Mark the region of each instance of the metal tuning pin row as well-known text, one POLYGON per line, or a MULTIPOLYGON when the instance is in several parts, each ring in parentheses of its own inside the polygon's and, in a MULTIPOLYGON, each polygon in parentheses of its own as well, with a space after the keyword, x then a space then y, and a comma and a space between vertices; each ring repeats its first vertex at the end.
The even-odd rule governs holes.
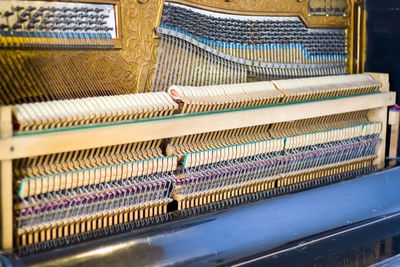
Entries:
POLYGON ((336 29, 309 29, 298 17, 250 16, 237 16, 202 10, 184 5, 166 2, 164 6, 160 24, 156 31, 161 40, 155 73, 152 86, 152 91, 165 91, 170 85, 198 86, 281 79, 347 74, 347 43, 345 31, 336 29))
POLYGON ((104 5, 85 3, 72 4, 64 2, 50 3, 43 2, 27 3, 19 2, 16 7, 9 1, 0 7, 0 42, 2 46, 21 48, 30 48, 50 46, 78 46, 81 48, 96 48, 107 49, 115 47, 110 40, 116 37, 116 29, 114 9, 114 5, 104 5))

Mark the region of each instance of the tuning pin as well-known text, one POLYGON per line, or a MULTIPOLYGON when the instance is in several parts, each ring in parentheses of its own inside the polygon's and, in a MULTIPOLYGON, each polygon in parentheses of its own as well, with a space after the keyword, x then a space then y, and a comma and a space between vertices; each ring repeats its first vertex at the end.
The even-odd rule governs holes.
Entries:
POLYGON ((37 9, 37 8, 33 6, 29 6, 26 10, 26 11, 30 12, 37 9))
POLYGON ((62 11, 65 13, 73 10, 70 8, 65 7, 61 9, 63 10, 62 11))
POLYGON ((97 14, 98 13, 105 11, 103 10, 105 9, 97 8, 94 10, 97 14))
POLYGON ((19 16, 22 17, 30 17, 31 15, 31 13, 27 11, 25 11, 19 16))
POLYGON ((54 24, 59 25, 59 24, 63 24, 65 22, 62 20, 56 19, 54 22, 54 24))
POLYGON ((17 7, 13 8, 14 11, 18 12, 24 9, 24 7, 19 6, 15 6, 17 7))
POLYGON ((77 13, 78 12, 82 12, 85 10, 82 8, 73 8, 73 12, 77 13))
POLYGON ((19 23, 23 23, 27 21, 29 19, 27 19, 23 17, 19 17, 17 21, 19 23))
POLYGON ((62 30, 65 31, 72 31, 73 29, 73 27, 63 27, 62 30))
POLYGON ((72 20, 65 20, 64 23, 65 24, 67 25, 74 24, 74 21, 72 20))
POLYGON ((12 26, 12 30, 15 30, 22 29, 22 28, 21 24, 17 23, 16 23, 12 26))
POLYGON ((49 18, 53 18, 54 16, 54 14, 48 13, 47 13, 45 17, 46 19, 49 18))
POLYGON ((27 30, 31 30, 35 28, 35 25, 30 23, 31 24, 29 24, 26 26, 27 30))
POLYGON ((44 25, 40 25, 38 28, 39 31, 47 31, 48 29, 48 27, 44 25))
POLYGON ((33 13, 33 18, 35 18, 43 16, 43 12, 37 11, 34 15, 33 13))
POLYGON ((9 30, 10 29, 9 25, 3 24, 0 25, 0 30, 3 31, 7 29, 9 30))
POLYGON ((47 24, 51 24, 55 22, 52 20, 45 19, 41 22, 43 23, 47 25, 47 24))
POLYGON ((87 31, 92 31, 95 29, 92 27, 85 27, 84 30, 87 31))
POLYGON ((14 12, 6 11, 3 15, 3 17, 8 17, 14 15, 14 12))
POLYGON ((88 23, 85 21, 79 20, 76 22, 78 25, 83 25, 88 23))
POLYGON ((50 11, 50 8, 45 7, 41 7, 39 10, 39 12, 43 12, 50 11))

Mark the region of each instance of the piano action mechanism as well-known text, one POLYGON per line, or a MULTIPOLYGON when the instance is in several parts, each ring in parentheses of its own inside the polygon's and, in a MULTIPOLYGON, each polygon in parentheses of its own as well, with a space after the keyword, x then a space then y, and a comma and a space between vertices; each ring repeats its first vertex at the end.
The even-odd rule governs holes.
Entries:
POLYGON ((363 52, 361 39, 363 27, 358 24, 363 18, 354 1, 209 1, 112 0, 91 2, 6 1, 1 8, 0 39, 2 56, 0 60, 0 136, 1 248, 22 255, 30 254, 170 220, 353 178, 384 168, 387 113, 387 106, 395 104, 395 93, 389 92, 388 75, 373 73, 356 74, 362 71, 363 52))

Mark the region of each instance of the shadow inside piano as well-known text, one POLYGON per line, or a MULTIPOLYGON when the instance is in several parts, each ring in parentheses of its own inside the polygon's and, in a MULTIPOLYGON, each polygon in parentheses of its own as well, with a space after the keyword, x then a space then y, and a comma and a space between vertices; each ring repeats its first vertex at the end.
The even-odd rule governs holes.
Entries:
POLYGON ((266 253, 236 262, 233 266, 293 266, 294 262, 298 266, 376 266, 400 266, 400 229, 398 226, 400 222, 400 213, 389 216, 366 221, 333 231, 325 233, 297 241, 288 245, 266 253))

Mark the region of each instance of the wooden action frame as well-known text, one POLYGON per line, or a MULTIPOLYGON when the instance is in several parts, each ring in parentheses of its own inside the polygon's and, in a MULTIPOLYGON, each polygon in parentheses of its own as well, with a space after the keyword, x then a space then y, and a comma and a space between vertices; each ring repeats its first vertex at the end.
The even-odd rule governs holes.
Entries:
POLYGON ((11 106, 0 106, 0 204, 1 224, 0 233, 2 249, 11 251, 13 247, 13 180, 12 159, 107 146, 175 137, 180 136, 245 127, 311 118, 369 109, 368 118, 372 121, 382 121, 382 131, 380 135, 383 144, 378 148, 377 157, 374 163, 379 169, 383 168, 385 163, 385 149, 387 122, 387 107, 395 103, 395 92, 389 92, 389 83, 387 74, 370 73, 374 78, 383 84, 380 93, 344 97, 326 100, 318 100, 307 102, 230 111, 201 114, 196 114, 192 116, 172 116, 171 118, 90 128, 77 129, 19 136, 13 136, 12 125, 11 106))

